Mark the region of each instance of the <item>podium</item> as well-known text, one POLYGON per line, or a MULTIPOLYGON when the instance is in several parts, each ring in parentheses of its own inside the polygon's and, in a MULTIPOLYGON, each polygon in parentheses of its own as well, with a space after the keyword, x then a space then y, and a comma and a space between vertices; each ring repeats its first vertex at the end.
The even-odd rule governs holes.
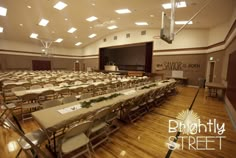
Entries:
POLYGON ((117 66, 113 65, 106 65, 104 66, 105 70, 106 71, 117 71, 117 66))

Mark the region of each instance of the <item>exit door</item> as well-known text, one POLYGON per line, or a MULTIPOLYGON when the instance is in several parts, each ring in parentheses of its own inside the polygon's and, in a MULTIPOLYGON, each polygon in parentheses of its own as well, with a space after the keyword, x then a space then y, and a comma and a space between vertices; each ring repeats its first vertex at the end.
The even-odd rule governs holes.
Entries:
POLYGON ((209 82, 213 82, 214 80, 214 72, 215 66, 215 62, 210 62, 210 66, 209 75, 209 82))

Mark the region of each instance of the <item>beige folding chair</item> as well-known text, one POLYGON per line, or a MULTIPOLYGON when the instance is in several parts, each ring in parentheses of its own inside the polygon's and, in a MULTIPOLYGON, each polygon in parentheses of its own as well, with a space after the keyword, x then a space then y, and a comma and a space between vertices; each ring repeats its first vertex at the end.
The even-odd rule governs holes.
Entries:
POLYGON ((39 100, 41 101, 52 100, 56 98, 55 91, 53 90, 48 90, 41 92, 39 95, 39 100))
POLYGON ((62 139, 59 140, 59 157, 61 158, 65 156, 70 155, 73 157, 77 157, 87 152, 90 158, 91 156, 90 148, 89 146, 90 140, 88 136, 89 131, 91 127, 92 123, 91 121, 88 121, 81 123, 74 126, 66 132, 62 139))
POLYGON ((20 104, 21 104, 21 112, 22 120, 26 120, 24 118, 24 116, 29 115, 31 115, 31 112, 38 110, 39 110, 40 106, 38 98, 39 95, 35 93, 30 93, 26 94, 25 93, 22 97, 21 95, 21 100, 22 100, 20 104))
POLYGON ((57 93, 57 98, 61 98, 65 97, 69 95, 69 89, 65 88, 58 90, 57 93))
POLYGON ((34 85, 30 86, 30 89, 38 89, 42 88, 42 86, 37 84, 38 85, 34 85))
POLYGON ((35 158, 39 156, 45 158, 47 157, 43 151, 39 148, 42 143, 47 139, 47 134, 46 136, 45 132, 40 129, 38 129, 36 130, 25 134, 17 119, 14 115, 11 109, 8 108, 8 106, 5 106, 4 111, 1 113, 0 118, 0 125, 4 127, 8 127, 12 129, 18 134, 21 136, 18 140, 18 143, 21 148, 17 154, 16 158, 17 157, 19 157, 21 152, 24 151, 25 151, 26 156, 35 158), (12 117, 14 121, 11 120, 12 117))
POLYGON ((43 102, 40 106, 44 109, 52 107, 57 106, 62 104, 61 101, 60 101, 56 99, 57 100, 50 100, 43 102))
POLYGON ((64 104, 77 101, 77 98, 73 95, 71 96, 69 96, 62 99, 62 104, 64 104))
POLYGON ((108 130, 109 124, 107 122, 107 116, 109 112, 110 114, 110 109, 108 106, 97 111, 94 115, 92 119, 93 121, 92 127, 91 127, 89 135, 90 141, 90 143, 92 150, 99 145, 104 142, 108 139, 108 130))
POLYGON ((79 97, 80 100, 90 98, 92 97, 92 93, 85 93, 81 94, 80 99, 79 97))

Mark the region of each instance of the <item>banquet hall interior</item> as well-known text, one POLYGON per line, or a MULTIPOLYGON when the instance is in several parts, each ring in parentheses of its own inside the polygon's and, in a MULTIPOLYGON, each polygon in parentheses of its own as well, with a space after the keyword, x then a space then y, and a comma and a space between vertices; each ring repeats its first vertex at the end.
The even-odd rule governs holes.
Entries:
POLYGON ((236 0, 78 0, 1 0, 0 6, 0 157, 9 158, 24 158, 28 157, 39 158, 85 157, 104 158, 198 158, 234 158, 236 154, 236 38, 236 0))

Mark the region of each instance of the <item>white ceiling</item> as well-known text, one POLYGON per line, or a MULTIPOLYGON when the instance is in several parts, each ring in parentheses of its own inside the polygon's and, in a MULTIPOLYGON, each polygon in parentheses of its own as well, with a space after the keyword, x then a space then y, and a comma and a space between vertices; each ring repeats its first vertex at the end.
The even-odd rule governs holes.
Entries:
MULTIPOLYGON (((107 35, 118 31, 122 31, 127 29, 150 28, 159 29, 161 24, 161 12, 164 11, 161 4, 170 2, 167 0, 61 0, 69 5, 61 11, 54 9, 53 7, 59 0, 0 0, 0 6, 8 8, 7 16, 0 16, 0 26, 4 28, 4 32, 0 34, 0 39, 13 40, 25 42, 37 43, 40 44, 39 40, 29 38, 31 32, 38 33, 40 38, 55 40, 59 37, 65 39, 60 43, 55 43, 54 45, 70 48, 81 48, 107 35), (133 12, 129 14, 120 15, 115 12, 116 9, 121 9, 126 8, 130 9, 133 12), (49 24, 45 27, 39 26, 38 24, 41 18, 49 19, 49 24), (145 21, 150 24, 147 26, 136 26, 134 23, 138 21, 145 21), (86 21, 86 19, 91 16, 96 16, 98 20, 91 22, 86 21), (107 27, 114 24, 117 25, 119 29, 112 30, 108 30, 107 27), (67 31, 70 27, 74 27, 78 30, 72 34, 68 33, 67 31), (93 33, 97 33, 97 37, 91 39, 87 36, 93 33), (80 47, 74 45, 78 42, 83 42, 80 47), (30 10, 27 6, 31 6, 30 10), (19 25, 23 23, 23 27, 19 25), (66 22, 65 18, 69 19, 66 22)), ((231 18, 232 12, 235 6, 235 0, 212 0, 208 6, 193 20, 193 25, 186 26, 189 28, 201 28, 208 29, 225 22, 231 18)), ((182 8, 176 9, 176 14, 175 16, 176 20, 189 20, 208 0, 186 0, 187 6, 186 8, 182 8)), ((164 10, 170 15, 170 11, 164 10)))

